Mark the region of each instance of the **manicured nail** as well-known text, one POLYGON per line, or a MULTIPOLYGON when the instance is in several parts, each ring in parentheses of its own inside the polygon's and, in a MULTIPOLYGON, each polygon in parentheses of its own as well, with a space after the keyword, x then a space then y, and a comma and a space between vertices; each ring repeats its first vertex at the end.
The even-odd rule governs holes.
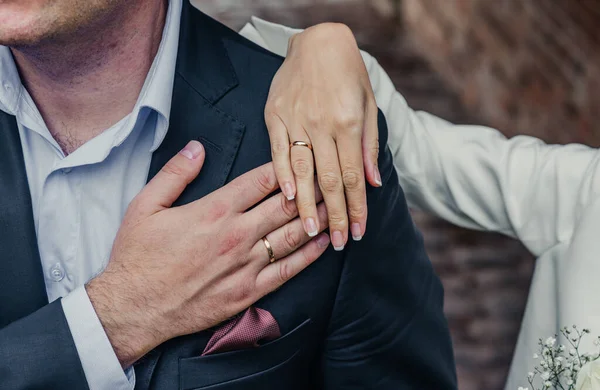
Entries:
POLYGON ((292 200, 296 197, 295 196, 293 188, 291 184, 286 182, 283 186, 283 192, 287 199, 291 201, 292 200))
POLYGON ((382 181, 380 172, 377 165, 375 165, 374 168, 375 180, 376 184, 380 187, 382 186, 382 181))
POLYGON ((362 234, 361 227, 359 223, 353 223, 351 226, 351 231, 353 240, 356 241, 360 241, 362 238, 362 234))
POLYGON ((197 141, 191 141, 180 152, 182 155, 191 160, 193 160, 198 157, 201 153, 203 149, 202 145, 197 141))
POLYGON ((305 230, 307 234, 311 237, 315 237, 318 233, 318 229, 314 219, 309 217, 305 219, 305 230))
POLYGON ((321 233, 316 239, 317 244, 319 248, 325 248, 329 245, 330 241, 328 235, 325 233, 321 233))
POLYGON ((344 241, 342 233, 339 231, 334 231, 332 234, 331 239, 333 246, 336 251, 342 251, 344 248, 344 241))

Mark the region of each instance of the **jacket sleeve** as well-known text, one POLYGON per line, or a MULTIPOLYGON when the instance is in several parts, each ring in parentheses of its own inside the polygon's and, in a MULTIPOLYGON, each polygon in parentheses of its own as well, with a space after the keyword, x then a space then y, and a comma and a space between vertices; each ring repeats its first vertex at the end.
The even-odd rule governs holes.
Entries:
MULTIPOLYGON (((389 127, 389 146, 409 206, 429 212, 457 225, 473 229, 499 232, 519 239, 533 253, 538 256, 561 242, 569 240, 583 211, 600 192, 600 154, 598 150, 581 145, 550 146, 535 137, 521 136, 508 139, 497 130, 481 126, 455 125, 428 113, 412 111, 387 74, 374 58, 366 52, 362 52, 378 105, 386 116, 389 127)), ((240 33, 281 56, 287 53, 287 39, 300 31, 254 18, 240 33)))
POLYGON ((385 146, 387 135, 384 118, 380 115, 380 139, 382 150, 379 163, 384 185, 380 188, 370 188, 368 195, 369 214, 367 231, 362 241, 350 243, 346 250, 345 261, 330 323, 323 357, 324 389, 455 389, 457 385, 451 340, 443 310, 443 288, 433 269, 425 251, 422 239, 411 218, 393 166, 391 153, 385 146))
POLYGON ((31 314, 0 329, 0 388, 8 390, 88 389, 86 378, 60 302, 56 301, 31 314))

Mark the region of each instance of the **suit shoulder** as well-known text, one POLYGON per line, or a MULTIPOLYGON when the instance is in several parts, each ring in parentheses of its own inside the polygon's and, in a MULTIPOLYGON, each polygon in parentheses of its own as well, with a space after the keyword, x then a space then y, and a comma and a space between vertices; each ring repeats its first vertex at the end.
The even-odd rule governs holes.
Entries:
POLYGON ((212 18, 206 18, 210 19, 211 29, 217 33, 221 38, 225 47, 231 58, 232 62, 243 61, 242 65, 247 66, 248 62, 260 63, 264 65, 271 65, 278 68, 284 60, 284 58, 261 47, 238 33, 222 23, 212 18))

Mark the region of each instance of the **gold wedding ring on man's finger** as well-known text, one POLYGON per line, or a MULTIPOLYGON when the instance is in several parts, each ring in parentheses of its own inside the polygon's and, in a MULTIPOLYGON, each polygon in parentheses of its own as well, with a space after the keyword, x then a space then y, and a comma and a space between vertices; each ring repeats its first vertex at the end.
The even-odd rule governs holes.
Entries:
POLYGON ((269 258, 269 263, 272 263, 276 261, 277 260, 275 257, 273 249, 270 243, 266 237, 263 237, 262 240, 267 250, 267 251, 269 258))

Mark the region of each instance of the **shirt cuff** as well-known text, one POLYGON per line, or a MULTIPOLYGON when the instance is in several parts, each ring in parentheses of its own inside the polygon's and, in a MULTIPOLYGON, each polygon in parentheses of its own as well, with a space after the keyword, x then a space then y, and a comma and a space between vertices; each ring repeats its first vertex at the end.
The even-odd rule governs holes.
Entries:
POLYGON ((135 385, 135 374, 133 368, 123 370, 119 361, 90 301, 84 286, 80 286, 61 300, 62 307, 80 359, 90 390, 110 389, 119 390, 133 390, 135 385))

